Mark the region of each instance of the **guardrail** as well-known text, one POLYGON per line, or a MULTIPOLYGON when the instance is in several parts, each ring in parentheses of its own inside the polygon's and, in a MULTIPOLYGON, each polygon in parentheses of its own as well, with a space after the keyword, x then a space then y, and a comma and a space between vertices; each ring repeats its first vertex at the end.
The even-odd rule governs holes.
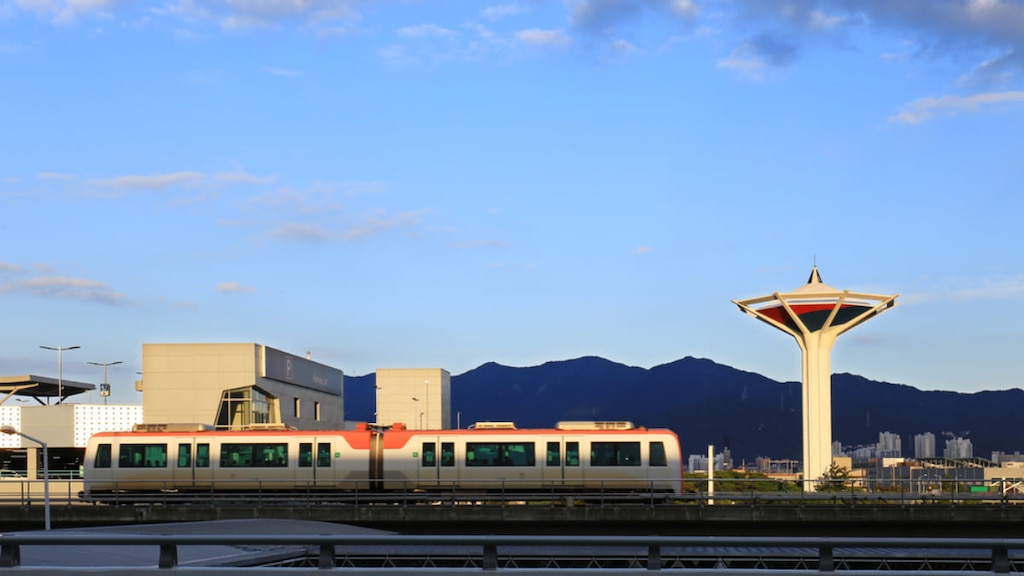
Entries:
MULTIPOLYGON (((0 568, 11 570, 21 567, 21 548, 29 546, 156 546, 156 570, 132 567, 133 572, 157 573, 178 567, 178 550, 180 546, 255 545, 309 547, 316 551, 316 570, 336 569, 338 549, 358 546, 427 547, 440 554, 446 549, 476 548, 471 566, 446 572, 495 572, 516 564, 513 559, 517 553, 536 553, 537 548, 588 548, 588 553, 605 557, 617 556, 642 557, 638 568, 647 571, 666 570, 696 573, 692 570, 674 568, 663 561, 665 550, 723 547, 745 550, 765 548, 798 551, 814 550, 814 569, 761 571, 757 569, 713 570, 714 574, 741 574, 835 572, 845 554, 852 549, 886 549, 987 551, 989 573, 1006 574, 1012 570, 1010 551, 1024 549, 1024 539, 1011 539, 760 537, 547 536, 451 535, 402 535, 380 534, 355 535, 235 534, 216 535, 162 534, 116 535, 93 533, 38 532, 0 535, 0 568)), ((99 567, 78 566, 47 569, 48 574, 71 573, 99 567)), ((215 574, 237 573, 237 567, 203 567, 203 571, 215 574)), ((263 567, 258 570, 260 574, 296 574, 296 568, 274 570, 263 567)), ((873 570, 839 570, 844 574, 866 573, 879 574, 884 572, 873 570)), ((381 574, 383 569, 364 569, 365 572, 381 574)), ((915 571, 884 571, 890 575, 915 571)), ((198 568, 187 568, 189 573, 196 575, 198 568)), ((104 571, 109 573, 114 566, 104 566, 104 571)), ((26 572, 42 567, 25 567, 26 572)), ((517 567, 516 572, 531 572, 517 567)), ((985 570, 972 570, 977 574, 985 570)))

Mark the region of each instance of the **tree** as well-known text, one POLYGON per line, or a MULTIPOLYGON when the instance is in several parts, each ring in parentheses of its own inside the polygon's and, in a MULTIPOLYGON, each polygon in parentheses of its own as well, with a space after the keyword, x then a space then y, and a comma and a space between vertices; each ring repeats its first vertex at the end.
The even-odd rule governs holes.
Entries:
POLYGON ((844 466, 841 466, 833 462, 830 466, 829 470, 816 480, 815 485, 816 492, 846 492, 852 489, 851 471, 844 466))

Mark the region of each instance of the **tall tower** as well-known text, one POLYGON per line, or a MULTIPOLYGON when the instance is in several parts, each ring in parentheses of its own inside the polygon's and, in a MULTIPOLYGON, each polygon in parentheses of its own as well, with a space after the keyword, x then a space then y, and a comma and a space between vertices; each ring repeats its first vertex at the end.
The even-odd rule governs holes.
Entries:
POLYGON ((831 384, 830 351, 838 336, 876 315, 894 306, 897 295, 888 296, 840 291, 823 283, 815 265, 806 284, 788 293, 775 292, 771 295, 733 302, 744 312, 794 337, 802 351, 803 478, 807 480, 819 478, 829 469, 832 459, 831 384))

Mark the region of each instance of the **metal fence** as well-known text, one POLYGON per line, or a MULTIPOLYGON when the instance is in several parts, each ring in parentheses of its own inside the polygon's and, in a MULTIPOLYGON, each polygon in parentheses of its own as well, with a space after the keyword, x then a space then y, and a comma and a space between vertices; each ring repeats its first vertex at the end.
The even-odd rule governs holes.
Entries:
POLYGON ((1024 540, 988 539, 758 537, 548 536, 340 534, 336 535, 250 534, 199 535, 195 534, 119 534, 113 539, 110 534, 73 532, 40 532, 0 535, 0 569, 7 573, 73 574, 84 570, 109 574, 185 571, 191 574, 242 574, 238 566, 180 567, 177 559, 180 546, 287 546, 308 548, 313 562, 303 567, 264 567, 243 569, 261 574, 293 574, 306 570, 337 570, 352 574, 410 573, 430 566, 434 573, 510 572, 536 574, 566 569, 558 564, 532 564, 528 559, 553 553, 543 551, 559 550, 560 557, 591 559, 571 573, 576 574, 662 571, 725 576, 732 574, 788 574, 838 572, 847 575, 883 573, 890 576, 918 573, 925 569, 904 570, 876 566, 866 570, 855 561, 858 551, 956 551, 964 557, 975 556, 974 562, 954 570, 930 570, 930 574, 964 574, 964 569, 975 573, 1005 574, 1019 571, 1017 551, 1024 549, 1024 540), (21 566, 22 549, 34 546, 55 550, 60 546, 92 547, 115 546, 148 546, 154 551, 151 566, 21 566), (392 563, 375 569, 337 562, 349 549, 382 546, 392 549, 427 547, 437 557, 463 556, 463 564, 441 567, 436 564, 400 566, 392 563), (752 551, 773 550, 773 554, 806 559, 791 569, 773 568, 764 563, 737 567, 720 562, 713 566, 683 565, 678 558, 693 556, 686 551, 728 549, 733 555, 750 557, 752 551))

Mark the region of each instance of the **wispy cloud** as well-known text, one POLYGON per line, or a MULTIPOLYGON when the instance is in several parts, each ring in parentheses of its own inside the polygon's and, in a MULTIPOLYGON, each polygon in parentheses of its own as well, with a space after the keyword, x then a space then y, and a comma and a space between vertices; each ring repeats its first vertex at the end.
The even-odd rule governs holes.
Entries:
POLYGON ((653 247, 643 245, 636 247, 633 251, 634 254, 645 254, 653 252, 653 247))
POLYGON ((7 263, 0 261, 0 272, 14 273, 18 273, 24 270, 21 266, 14 264, 7 263))
POLYGON ((979 286, 972 287, 956 290, 951 293, 952 298, 959 300, 1003 300, 1024 298, 1024 275, 1011 278, 989 280, 979 286))
POLYGON ((985 93, 966 96, 947 95, 947 96, 923 98, 912 102, 904 107, 902 111, 889 118, 889 123, 902 124, 915 124, 930 120, 938 116, 952 116, 966 112, 974 112, 1000 105, 1024 102, 1024 92, 998 92, 996 93, 985 93))
POLYGON ((332 239, 332 235, 320 225, 311 224, 287 223, 271 231, 268 235, 273 238, 292 241, 319 242, 326 241, 332 239))
POLYGON ((449 246, 460 249, 478 249, 501 248, 505 248, 509 246, 508 241, 492 240, 469 240, 471 241, 457 242, 451 242, 449 246))
POLYGON ((515 4, 506 4, 504 5, 497 5, 488 7, 482 10, 481 14, 486 20, 496 21, 511 16, 528 12, 527 7, 515 4))
POLYGON ((344 234, 345 239, 352 240, 365 237, 389 230, 401 228, 408 228, 419 224, 421 212, 405 212, 392 215, 375 215, 366 219, 361 223, 351 227, 344 234))
POLYGON ((73 180, 77 178, 75 175, 62 173, 52 172, 44 172, 36 174, 36 177, 41 180, 45 180, 68 181, 73 180))
POLYGON ((536 28, 518 31, 514 37, 521 43, 532 46, 547 47, 561 47, 571 45, 572 41, 571 37, 561 30, 548 30, 536 28))
POLYGON ((56 276, 49 276, 11 282, 0 285, 0 292, 12 293, 24 292, 43 297, 52 297, 97 302, 108 304, 121 304, 126 300, 123 294, 115 291, 100 281, 56 276))
POLYGON ((760 35, 749 39, 736 47, 728 57, 719 61, 718 66, 725 69, 731 69, 753 80, 761 80, 767 69, 787 66, 795 60, 797 51, 797 46, 769 35, 760 35))
POLYGON ((221 182, 259 185, 271 184, 277 179, 273 176, 266 176, 262 177, 252 175, 239 171, 233 172, 220 172, 213 177, 221 182))
POLYGON ((122 189, 140 189, 155 190, 164 189, 178 185, 199 182, 206 176, 200 172, 175 172, 166 174, 146 175, 126 175, 97 181, 102 185, 122 189))
POLYGON ((439 38, 450 37, 456 35, 455 31, 433 24, 421 24, 419 25, 411 26, 400 28, 396 32, 399 36, 409 38, 439 38))
POLYGON ((245 286, 237 282, 224 282, 216 285, 216 291, 224 293, 247 293, 255 291, 255 287, 245 286))

